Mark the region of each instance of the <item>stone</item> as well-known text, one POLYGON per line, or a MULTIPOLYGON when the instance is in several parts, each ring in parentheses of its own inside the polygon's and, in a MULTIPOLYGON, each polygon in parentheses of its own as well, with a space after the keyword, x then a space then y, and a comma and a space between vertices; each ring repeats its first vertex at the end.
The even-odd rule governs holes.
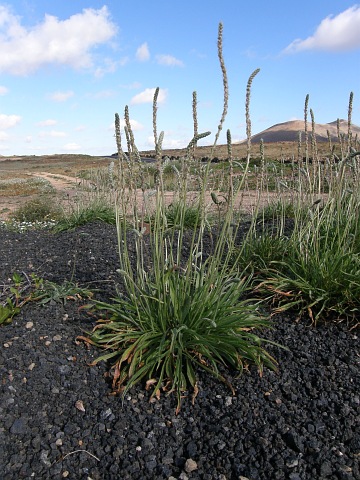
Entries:
POLYGON ((14 421, 10 429, 10 433, 15 434, 20 434, 18 435, 25 434, 25 433, 27 429, 25 420, 21 417, 14 421))
POLYGON ((192 459, 190 458, 186 460, 184 468, 186 473, 190 473, 196 470, 197 470, 198 467, 196 462, 192 459))

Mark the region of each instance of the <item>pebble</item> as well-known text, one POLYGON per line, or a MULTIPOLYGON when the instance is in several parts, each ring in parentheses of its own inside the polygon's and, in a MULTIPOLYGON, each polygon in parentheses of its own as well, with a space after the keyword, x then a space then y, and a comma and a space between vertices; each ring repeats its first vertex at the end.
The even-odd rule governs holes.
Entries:
POLYGON ((27 430, 25 420, 21 417, 14 421, 10 429, 10 432, 13 434, 25 434, 26 430, 27 430))
POLYGON ((179 477, 179 480, 188 480, 188 476, 184 473, 186 472, 182 472, 179 477))
POLYGON ((190 473, 197 469, 198 468, 197 464, 192 458, 186 460, 184 470, 185 468, 186 473, 190 473))
POLYGON ((34 323, 30 321, 26 323, 25 327, 26 329, 30 329, 33 328, 34 323))
POLYGON ((48 450, 42 450, 40 454, 40 459, 43 464, 48 467, 52 466, 51 465, 51 461, 48 458, 49 452, 48 450))

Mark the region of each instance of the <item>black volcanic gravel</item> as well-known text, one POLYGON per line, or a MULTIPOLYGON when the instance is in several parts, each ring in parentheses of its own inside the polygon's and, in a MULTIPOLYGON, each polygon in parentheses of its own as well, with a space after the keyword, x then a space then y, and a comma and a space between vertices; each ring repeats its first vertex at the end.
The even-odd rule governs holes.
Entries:
MULTIPOLYGON (((93 327, 92 319, 77 309, 82 303, 69 301, 65 305, 51 302, 44 307, 28 303, 11 324, 0 328, 0 480, 37 479, 188 479, 311 480, 321 479, 360 480, 360 407, 359 330, 349 331, 345 324, 313 327, 288 317, 276 317, 273 331, 264 331, 262 335, 288 347, 288 351, 273 346, 267 347, 279 362, 279 373, 265 370, 261 379, 254 368, 233 382, 235 396, 223 385, 204 375, 200 376, 200 392, 193 407, 189 399, 184 399, 179 415, 175 416, 175 398, 163 396, 159 401, 149 402, 149 393, 140 386, 131 390, 125 399, 109 395, 111 390, 104 376, 106 365, 102 363, 93 368, 87 364, 101 352, 82 343, 76 344, 75 338, 93 327), (82 402, 85 412, 75 407, 78 401, 82 402)), ((0 284, 7 283, 13 272, 35 273, 56 283, 71 279, 91 288, 101 288, 96 298, 109 299, 116 291, 118 261, 115 228, 101 224, 91 224, 71 232, 56 234, 41 232, 14 233, 0 228, 0 284)))

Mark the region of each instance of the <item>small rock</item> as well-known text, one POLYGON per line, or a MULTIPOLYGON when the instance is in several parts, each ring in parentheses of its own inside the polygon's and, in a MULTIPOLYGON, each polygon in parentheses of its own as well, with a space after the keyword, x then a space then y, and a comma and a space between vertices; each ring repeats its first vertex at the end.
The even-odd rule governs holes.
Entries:
POLYGON ((35 363, 31 363, 28 367, 28 370, 32 371, 35 366, 35 363))
POLYGON ((101 415, 100 413, 101 418, 106 419, 112 415, 112 411, 109 407, 108 409, 101 412, 101 415))
POLYGON ((48 459, 49 451, 45 450, 42 450, 40 454, 40 459, 43 464, 48 467, 52 466, 51 465, 51 461, 48 459))
POLYGON ((299 462, 297 458, 291 458, 293 457, 289 458, 286 462, 286 466, 290 468, 294 468, 294 467, 298 466, 299 462))
POLYGON ((30 329, 33 328, 33 324, 34 326, 33 322, 30 321, 26 323, 25 327, 26 329, 30 329))
POLYGON ((299 436, 296 432, 292 431, 287 431, 283 437, 283 438, 287 446, 293 450, 299 452, 303 452, 304 450, 304 446, 302 437, 299 436))
POLYGON ((62 336, 60 335, 56 335, 54 336, 53 337, 53 341, 58 341, 62 340, 62 336))
POLYGON ((332 468, 330 462, 326 461, 321 464, 320 471, 321 476, 325 477, 330 475, 333 473, 332 468))
POLYGON ((289 476, 289 480, 302 480, 299 474, 297 473, 291 473, 289 476))
POLYGON ((61 438, 58 438, 55 442, 56 446, 61 446, 63 443, 61 438))
POLYGON ((187 459, 185 465, 184 470, 185 468, 186 473, 190 473, 195 470, 197 470, 198 467, 196 462, 190 458, 191 459, 187 459))
POLYGON ((187 454, 191 457, 195 456, 197 453, 197 446, 195 442, 191 441, 190 441, 186 447, 187 454))
POLYGON ((231 405, 232 405, 233 398, 229 396, 228 395, 225 399, 225 406, 228 407, 231 405))
POLYGON ((20 417, 14 421, 10 429, 10 432, 13 434, 24 434, 26 431, 26 424, 23 418, 20 417))

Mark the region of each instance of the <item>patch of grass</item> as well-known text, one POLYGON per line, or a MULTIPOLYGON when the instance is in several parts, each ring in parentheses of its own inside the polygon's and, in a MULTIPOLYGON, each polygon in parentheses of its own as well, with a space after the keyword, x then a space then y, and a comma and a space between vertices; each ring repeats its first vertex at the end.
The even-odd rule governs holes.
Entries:
MULTIPOLYGON (((194 136, 181 160, 181 172, 176 168, 176 203, 167 208, 165 196, 164 173, 169 167, 163 163, 161 152, 162 148, 163 132, 158 135, 156 118, 158 89, 156 89, 153 101, 153 124, 156 158, 154 181, 155 209, 154 216, 146 210, 146 203, 138 210, 136 191, 137 180, 130 175, 135 171, 139 157, 130 123, 128 107, 125 108, 125 127, 128 149, 128 155, 122 151, 119 116, 115 114, 115 129, 119 160, 117 219, 120 271, 126 292, 111 303, 95 302, 95 308, 105 313, 91 335, 81 339, 104 349, 106 353, 93 362, 108 360, 112 366, 114 390, 123 394, 136 383, 143 381, 153 386, 153 396, 159 396, 161 392, 176 392, 178 413, 185 390, 192 390, 194 399, 198 392, 197 369, 203 369, 232 388, 228 381, 220 372, 219 366, 227 366, 240 371, 249 363, 254 363, 261 373, 264 366, 275 369, 276 362, 263 347, 264 342, 252 329, 269 326, 269 322, 260 315, 256 305, 242 297, 246 287, 240 272, 229 264, 234 241, 232 225, 234 213, 233 200, 243 186, 241 178, 234 187, 233 176, 234 164, 230 158, 227 187, 227 205, 223 213, 213 254, 206 259, 203 252, 204 232, 206 228, 206 192, 212 191, 211 162, 191 172, 193 151, 198 141, 211 133, 197 134, 196 102, 193 102, 194 136), (128 222, 126 211, 129 203, 134 206, 132 224, 143 224, 144 218, 152 218, 147 245, 143 232, 137 232, 135 239, 136 254, 134 259, 128 249, 128 222), (194 180, 194 171, 198 187, 197 210, 189 209, 186 200, 194 180), (144 253, 150 243, 150 263, 144 253), (174 227, 170 233, 167 227, 171 223, 174 227)), ((228 83, 222 52, 222 25, 219 24, 218 55, 223 75, 224 95, 223 111, 215 138, 212 155, 226 116, 228 100, 228 83)), ((247 88, 246 105, 248 114, 251 84, 258 70, 250 76, 247 88)), ((248 169, 250 158, 249 152, 244 172, 248 169)), ((228 145, 230 150, 231 138, 228 130, 228 145)), ((251 136, 249 120, 247 132, 251 136)), ((145 185, 144 178, 140 178, 141 185, 145 185)))
POLYGON ((250 233, 244 241, 242 246, 234 248, 232 256, 232 261, 244 275, 248 275, 252 280, 253 285, 255 285, 264 279, 273 262, 284 260, 290 247, 289 239, 281 235, 271 234, 265 231, 261 234, 250 233))
POLYGON ((354 321, 360 312, 360 203, 356 196, 343 195, 339 197, 329 199, 323 208, 312 214, 311 218, 298 226, 291 237, 286 257, 280 260, 275 258, 271 261, 267 273, 268 278, 260 285, 260 289, 272 292, 272 302, 276 301, 278 305, 277 311, 291 310, 297 310, 299 315, 308 314, 314 323, 323 320, 347 318, 354 321))
POLYGON ((72 209, 70 213, 64 214, 59 220, 54 227, 54 232, 59 232, 68 230, 72 230, 80 226, 96 221, 101 221, 105 223, 115 225, 116 221, 115 208, 110 206, 103 202, 94 201, 86 205, 87 204, 83 204, 72 209))
MULTIPOLYGON (((198 227, 202 222, 201 215, 203 215, 203 211, 198 206, 188 205, 183 202, 176 201, 165 208, 162 219, 163 219, 164 227, 168 229, 181 230, 185 229, 188 230, 192 230, 198 227)), ((154 222, 155 216, 157 214, 153 214, 152 217, 147 219, 150 224, 154 222)))
POLYGON ((16 209, 9 217, 16 222, 28 222, 26 223, 45 222, 55 220, 61 217, 62 213, 62 209, 61 208, 52 197, 46 196, 38 196, 38 197, 27 202, 16 209))
POLYGON ((14 177, 7 179, 0 179, 0 196, 9 196, 32 195, 44 193, 52 193, 54 190, 49 181, 45 179, 31 176, 32 177, 24 177, 18 178, 14 177))
POLYGON ((79 286, 71 281, 66 280, 61 284, 57 284, 53 282, 40 278, 34 274, 29 277, 25 275, 24 276, 14 273, 10 284, 4 284, 0 293, 0 325, 6 325, 12 322, 14 316, 20 313, 22 307, 29 302, 36 302, 43 306, 51 301, 66 304, 67 300, 80 300, 84 298, 92 298, 93 292, 85 288, 79 286))
POLYGON ((204 263, 200 269, 182 271, 172 266, 160 273, 156 270, 139 285, 139 279, 133 279, 125 272, 128 287, 126 297, 114 299, 114 304, 96 302, 95 307, 105 312, 104 318, 100 319, 91 336, 80 338, 92 344, 105 349, 107 353, 97 358, 93 364, 103 360, 110 360, 112 365, 113 387, 115 391, 124 393, 142 379, 153 387, 153 396, 159 397, 162 392, 168 393, 175 392, 177 397, 177 413, 180 409, 182 394, 191 387, 194 401, 198 391, 197 369, 203 369, 232 388, 230 384, 218 369, 223 365, 231 366, 240 373, 248 363, 255 363, 261 372, 264 365, 276 370, 276 362, 263 347, 264 342, 252 329, 269 327, 268 321, 261 317, 253 301, 240 299, 247 286, 235 275, 224 276, 224 272, 204 263))

